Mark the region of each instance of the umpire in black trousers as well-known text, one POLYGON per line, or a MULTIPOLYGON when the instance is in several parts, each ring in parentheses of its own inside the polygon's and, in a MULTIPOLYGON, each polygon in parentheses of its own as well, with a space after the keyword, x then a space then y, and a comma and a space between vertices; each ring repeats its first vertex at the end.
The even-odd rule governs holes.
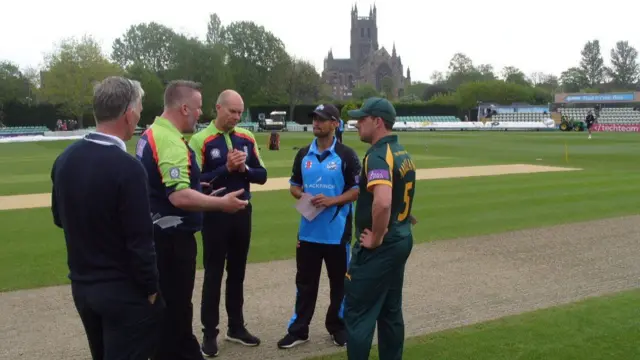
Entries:
POLYGON ((157 340, 157 330, 162 317, 164 303, 158 295, 158 275, 145 171, 140 163, 126 152, 125 141, 130 139, 140 118, 143 91, 139 83, 120 77, 109 77, 96 86, 93 101, 97 132, 89 134, 66 149, 54 162, 51 173, 52 187, 52 211, 55 224, 64 230, 73 299, 85 329, 93 360, 146 360, 152 356, 157 340))
MULTIPOLYGON (((225 300, 228 317, 228 328, 224 339, 247 346, 257 346, 261 343, 258 337, 250 333, 245 324, 243 313, 244 294, 243 287, 251 234, 252 207, 250 203, 245 209, 232 215, 216 211, 205 212, 202 231, 204 274, 201 308, 201 318, 203 329, 202 351, 206 356, 213 357, 218 356, 219 314, 222 280, 226 266, 227 275, 225 300)), ((194 135, 190 141, 190 146, 197 154, 201 154, 202 173, 201 181, 210 183, 213 188, 224 188, 228 191, 244 190, 243 199, 250 201, 250 183, 263 184, 267 181, 267 171, 260 155, 258 146, 252 133, 247 130, 236 127, 244 110, 244 104, 240 95, 232 90, 225 90, 219 96, 216 103, 217 118, 206 128, 194 135)))

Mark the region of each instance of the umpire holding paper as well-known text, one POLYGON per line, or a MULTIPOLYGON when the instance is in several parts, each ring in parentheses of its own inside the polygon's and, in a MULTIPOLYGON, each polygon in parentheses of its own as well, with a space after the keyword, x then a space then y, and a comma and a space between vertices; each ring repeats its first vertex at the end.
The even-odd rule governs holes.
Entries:
POLYGON ((296 280, 297 293, 294 314, 289 323, 287 333, 278 343, 279 348, 287 349, 309 341, 309 327, 315 308, 323 259, 326 265, 330 284, 330 305, 326 314, 325 326, 336 346, 346 346, 346 334, 343 319, 344 278, 348 265, 352 232, 352 204, 359 195, 358 182, 361 167, 357 154, 350 148, 337 141, 335 132, 339 124, 339 110, 331 104, 321 104, 310 115, 313 119, 313 131, 316 139, 297 153, 293 164, 290 191, 294 198, 300 199, 304 193, 312 196, 310 202, 315 206, 323 209, 314 219, 308 220, 303 216, 300 221, 296 254, 297 271, 296 280))

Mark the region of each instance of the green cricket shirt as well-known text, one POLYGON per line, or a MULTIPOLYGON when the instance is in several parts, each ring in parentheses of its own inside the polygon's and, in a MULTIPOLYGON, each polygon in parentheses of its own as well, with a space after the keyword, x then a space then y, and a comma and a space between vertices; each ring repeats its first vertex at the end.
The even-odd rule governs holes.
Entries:
POLYGON ((356 205, 355 218, 356 234, 358 238, 364 229, 372 229, 373 186, 378 185, 392 187, 392 200, 390 220, 388 226, 388 232, 384 238, 383 243, 395 242, 411 236, 411 228, 410 215, 415 192, 416 168, 409 154, 398 141, 397 135, 389 135, 381 139, 366 152, 360 177, 360 193, 356 205))

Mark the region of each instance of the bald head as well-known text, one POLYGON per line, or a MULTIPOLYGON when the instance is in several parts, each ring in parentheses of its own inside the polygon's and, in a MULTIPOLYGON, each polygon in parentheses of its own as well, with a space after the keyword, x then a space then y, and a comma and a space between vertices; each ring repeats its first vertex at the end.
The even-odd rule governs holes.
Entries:
POLYGON ((225 90, 220 93, 216 102, 216 105, 226 105, 230 103, 243 103, 243 100, 239 93, 233 90, 228 89, 226 90, 225 90))
POLYGON ((229 131, 234 128, 239 121, 244 111, 244 105, 243 100, 239 93, 233 90, 225 90, 220 93, 216 102, 216 110, 217 116, 215 122, 218 129, 225 131, 229 131))

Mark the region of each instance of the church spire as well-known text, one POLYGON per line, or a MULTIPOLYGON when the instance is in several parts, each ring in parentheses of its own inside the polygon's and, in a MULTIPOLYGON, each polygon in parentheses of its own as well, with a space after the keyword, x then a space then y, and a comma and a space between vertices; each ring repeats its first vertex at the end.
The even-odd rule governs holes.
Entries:
POLYGON ((395 42, 394 40, 392 51, 392 57, 396 58, 395 57, 397 56, 395 42))

